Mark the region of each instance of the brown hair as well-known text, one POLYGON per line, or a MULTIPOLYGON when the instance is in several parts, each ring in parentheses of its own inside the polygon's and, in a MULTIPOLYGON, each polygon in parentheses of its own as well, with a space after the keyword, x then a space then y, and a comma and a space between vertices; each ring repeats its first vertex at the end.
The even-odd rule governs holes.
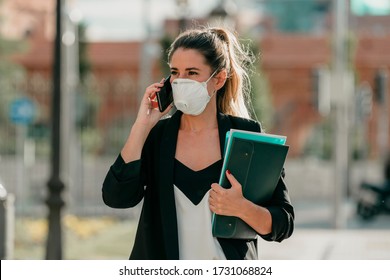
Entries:
POLYGON ((248 109, 250 106, 250 91, 251 89, 250 80, 247 72, 254 61, 252 53, 242 45, 234 34, 227 29, 213 27, 196 29, 188 30, 179 35, 168 50, 168 59, 169 63, 173 54, 178 48, 190 49, 194 49, 200 52, 205 58, 212 70, 218 72, 226 68, 228 76, 225 84, 217 93, 217 102, 218 110, 223 113, 241 117, 250 118, 250 114, 248 109))

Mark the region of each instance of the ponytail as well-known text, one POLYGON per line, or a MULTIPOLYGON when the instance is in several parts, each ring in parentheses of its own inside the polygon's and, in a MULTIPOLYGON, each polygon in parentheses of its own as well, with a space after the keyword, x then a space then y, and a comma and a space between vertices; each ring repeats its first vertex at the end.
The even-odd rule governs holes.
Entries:
POLYGON ((226 55, 228 58, 226 68, 228 75, 225 85, 219 94, 217 100, 218 107, 221 112, 232 115, 241 117, 250 118, 251 116, 248 108, 251 108, 250 96, 251 88, 250 78, 248 74, 249 68, 254 62, 253 56, 249 49, 245 49, 243 45, 238 40, 236 36, 231 32, 225 29, 219 28, 211 28, 210 30, 216 34, 225 45, 226 55))

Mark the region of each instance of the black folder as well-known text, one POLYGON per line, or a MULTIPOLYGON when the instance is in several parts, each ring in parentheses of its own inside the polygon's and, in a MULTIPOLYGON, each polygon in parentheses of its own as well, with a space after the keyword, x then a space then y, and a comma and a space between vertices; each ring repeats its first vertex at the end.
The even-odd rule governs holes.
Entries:
MULTIPOLYGON (((226 148, 219 184, 226 189, 232 187, 226 176, 226 170, 229 170, 242 186, 244 197, 253 202, 259 205, 266 203, 272 196, 281 174, 288 152, 289 146, 285 145, 286 136, 273 135, 232 129, 230 132, 229 140, 225 146, 226 148)), ((223 238, 250 239, 256 238, 257 234, 254 230, 238 217, 218 215, 213 212, 212 225, 212 230, 213 236, 223 238)))

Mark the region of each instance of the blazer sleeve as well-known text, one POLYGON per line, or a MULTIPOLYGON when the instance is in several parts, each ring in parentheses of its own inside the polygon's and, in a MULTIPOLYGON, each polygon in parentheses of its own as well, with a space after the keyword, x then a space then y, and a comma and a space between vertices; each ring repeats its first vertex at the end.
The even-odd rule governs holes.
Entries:
POLYGON ((264 207, 268 209, 271 214, 272 218, 272 230, 270 234, 264 235, 260 235, 264 240, 281 242, 282 240, 286 239, 292 235, 294 228, 294 222, 295 216, 294 209, 291 203, 287 188, 284 181, 284 172, 283 170, 282 175, 279 179, 277 186, 271 199, 264 207))
POLYGON ((141 177, 141 167, 142 159, 127 163, 126 164, 120 154, 119 154, 115 162, 110 167, 103 183, 102 192, 102 197, 105 204, 113 208, 128 208, 137 205, 143 198, 144 189, 141 177))

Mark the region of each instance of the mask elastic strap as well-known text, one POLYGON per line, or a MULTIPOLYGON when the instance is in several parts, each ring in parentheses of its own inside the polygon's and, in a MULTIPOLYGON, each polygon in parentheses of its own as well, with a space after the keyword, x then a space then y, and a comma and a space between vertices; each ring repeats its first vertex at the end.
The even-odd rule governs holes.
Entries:
POLYGON ((207 85, 208 82, 214 75, 217 71, 216 69, 212 74, 205 82, 207 85))

